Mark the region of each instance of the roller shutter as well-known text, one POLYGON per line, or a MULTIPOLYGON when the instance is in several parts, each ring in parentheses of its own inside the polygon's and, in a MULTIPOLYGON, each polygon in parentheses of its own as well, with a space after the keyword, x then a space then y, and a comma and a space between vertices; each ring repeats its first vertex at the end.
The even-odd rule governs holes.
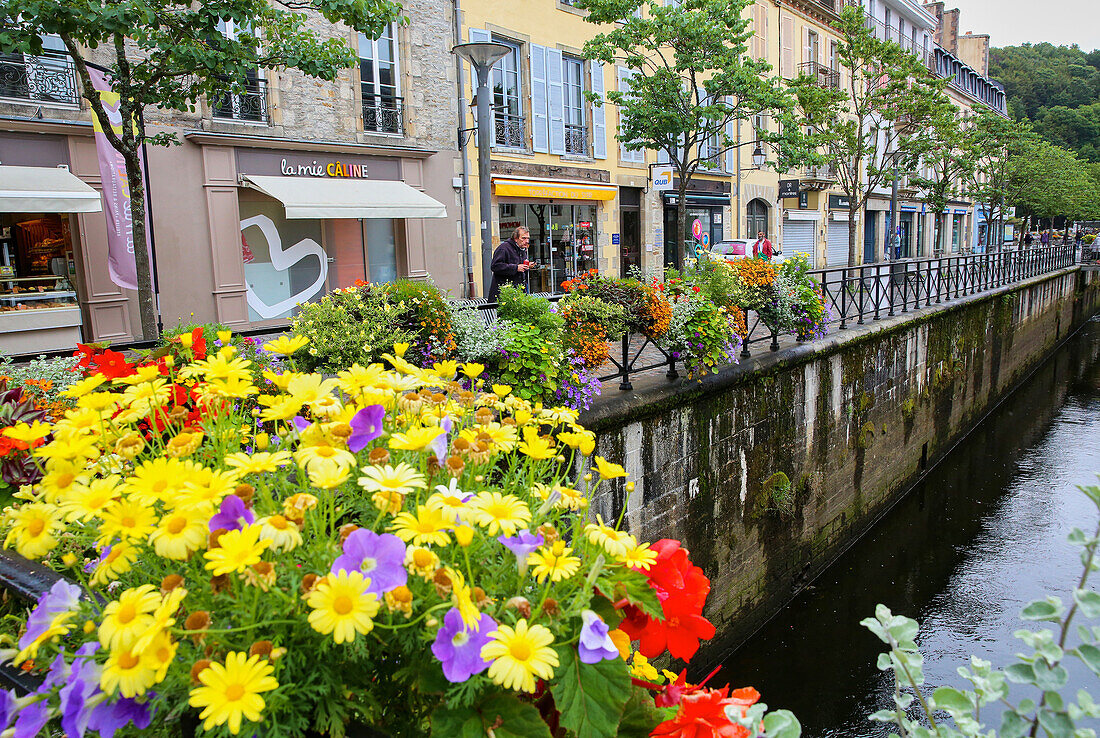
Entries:
POLYGON ((815 254, 815 237, 817 226, 816 221, 785 221, 783 225, 782 238, 782 245, 783 255, 788 258, 799 253, 805 253, 812 268, 816 265, 815 254))
POLYGON ((849 253, 849 223, 845 221, 829 221, 827 227, 826 261, 828 267, 847 266, 849 253))

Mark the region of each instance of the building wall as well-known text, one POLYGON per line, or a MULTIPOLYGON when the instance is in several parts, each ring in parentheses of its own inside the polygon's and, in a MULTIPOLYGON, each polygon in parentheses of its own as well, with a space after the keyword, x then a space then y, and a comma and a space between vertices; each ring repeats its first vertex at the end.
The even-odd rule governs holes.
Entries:
POLYGON ((631 532, 646 540, 679 538, 713 582, 706 615, 719 629, 715 645, 692 662, 701 674, 758 627, 867 528, 913 481, 1062 341, 1100 307, 1100 275, 1073 268, 992 293, 838 333, 823 343, 793 348, 728 369, 692 389, 659 379, 643 387, 637 380, 631 402, 604 398, 580 421, 598 432, 597 453, 622 461, 636 487, 626 502, 621 484, 609 488, 593 500, 592 513, 616 520, 625 503, 625 520, 631 532), (780 485, 780 472, 791 482, 793 499, 788 513, 781 513, 771 491, 780 485))

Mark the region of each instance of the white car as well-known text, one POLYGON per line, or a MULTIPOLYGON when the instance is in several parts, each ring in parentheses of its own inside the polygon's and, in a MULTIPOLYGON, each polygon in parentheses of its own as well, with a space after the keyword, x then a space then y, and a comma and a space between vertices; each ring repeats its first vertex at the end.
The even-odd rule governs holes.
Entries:
MULTIPOLYGON (((735 260, 745 258, 751 258, 753 254, 753 245, 756 239, 730 239, 717 242, 711 246, 708 252, 712 258, 719 258, 727 260, 735 260)), ((773 247, 773 261, 782 261, 783 257, 781 251, 773 247)))

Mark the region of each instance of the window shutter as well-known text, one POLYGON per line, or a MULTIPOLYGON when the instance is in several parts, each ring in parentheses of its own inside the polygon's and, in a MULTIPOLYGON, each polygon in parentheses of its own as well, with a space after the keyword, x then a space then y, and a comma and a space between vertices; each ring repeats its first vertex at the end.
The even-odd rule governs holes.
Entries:
POLYGON ((754 55, 759 60, 766 60, 767 54, 767 10, 765 6, 757 3, 753 6, 754 26, 755 32, 754 41, 754 55))
POLYGON ((809 27, 803 27, 803 62, 812 62, 817 60, 814 57, 812 41, 811 40, 811 31, 809 27))
POLYGON ((788 16, 781 17, 781 26, 780 30, 781 38, 781 55, 780 64, 781 68, 780 75, 786 78, 792 78, 794 75, 794 59, 795 27, 793 18, 788 16))
MULTIPOLYGON (((726 139, 722 145, 729 147, 725 153, 725 171, 728 173, 734 173, 736 166, 736 162, 735 158, 738 150, 736 147, 737 142, 736 121, 732 118, 726 123, 725 130, 726 139)), ((727 97, 726 103, 732 105, 732 101, 727 97)))
POLYGON ((547 70, 549 140, 550 154, 565 155, 564 93, 563 78, 562 53, 560 50, 548 48, 546 53, 547 70))
POLYGON ((547 51, 546 47, 535 44, 530 44, 530 57, 532 100, 532 138, 534 151, 542 153, 549 153, 549 144, 547 78, 547 72, 546 61, 547 51))
POLYGON ((597 95, 603 104, 592 106, 593 136, 593 157, 599 159, 607 159, 607 136, 604 68, 603 64, 596 62, 590 62, 591 88, 592 92, 597 95))

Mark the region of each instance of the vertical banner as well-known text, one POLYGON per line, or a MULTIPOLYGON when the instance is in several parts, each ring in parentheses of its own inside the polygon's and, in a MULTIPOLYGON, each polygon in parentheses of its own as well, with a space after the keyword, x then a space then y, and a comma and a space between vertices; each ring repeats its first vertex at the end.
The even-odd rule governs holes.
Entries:
MULTIPOLYGON (((138 290, 135 261, 133 223, 130 194, 124 156, 112 146, 104 133, 98 117, 93 114, 92 118, 107 221, 108 259, 108 269, 111 281, 122 288, 138 290)), ((93 87, 98 93, 115 134, 121 137, 123 131, 119 94, 113 91, 105 75, 97 69, 89 66, 88 71, 93 87)), ((149 220, 146 218, 146 248, 151 254, 149 220)), ((149 212, 148 191, 146 187, 146 213, 149 212)), ((144 170, 144 149, 140 153, 144 170)))

